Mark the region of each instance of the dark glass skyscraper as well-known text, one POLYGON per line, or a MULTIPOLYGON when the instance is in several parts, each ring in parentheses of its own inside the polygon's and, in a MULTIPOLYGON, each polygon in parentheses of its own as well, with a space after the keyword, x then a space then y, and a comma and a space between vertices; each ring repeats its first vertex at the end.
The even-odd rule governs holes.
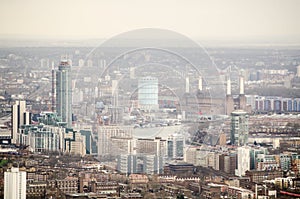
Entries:
POLYGON ((60 64, 56 73, 56 110, 58 115, 62 118, 62 122, 66 122, 67 123, 67 127, 71 127, 72 125, 72 89, 71 70, 71 66, 68 60, 61 60, 60 64))

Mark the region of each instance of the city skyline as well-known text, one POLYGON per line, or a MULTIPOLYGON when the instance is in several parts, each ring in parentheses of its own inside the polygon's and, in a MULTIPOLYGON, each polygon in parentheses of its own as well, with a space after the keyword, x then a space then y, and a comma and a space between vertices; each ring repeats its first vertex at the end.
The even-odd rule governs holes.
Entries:
POLYGON ((300 17, 300 0, 233 0, 221 1, 215 0, 163 1, 129 0, 123 1, 109 0, 43 0, 0 0, 0 148, 0 198, 109 198, 119 199, 142 198, 187 198, 191 199, 206 198, 281 198, 300 197, 300 28, 297 21, 300 17))

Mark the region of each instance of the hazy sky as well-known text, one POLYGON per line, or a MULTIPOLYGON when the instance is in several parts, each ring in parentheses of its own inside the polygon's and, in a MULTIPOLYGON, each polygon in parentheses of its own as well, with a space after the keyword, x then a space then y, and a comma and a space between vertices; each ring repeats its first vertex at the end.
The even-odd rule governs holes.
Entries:
POLYGON ((66 0, 0 0, 0 37, 20 37, 66 39, 67 38, 74 39, 107 38, 120 33, 134 29, 150 27, 153 28, 161 28, 173 30, 195 39, 228 40, 242 40, 247 39, 254 40, 275 39, 293 42, 300 42, 300 0, 294 0, 181 0, 66 0))

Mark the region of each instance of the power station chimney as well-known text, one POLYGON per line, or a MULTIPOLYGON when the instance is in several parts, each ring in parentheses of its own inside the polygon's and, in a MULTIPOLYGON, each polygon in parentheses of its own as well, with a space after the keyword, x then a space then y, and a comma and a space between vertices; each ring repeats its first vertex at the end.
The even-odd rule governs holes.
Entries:
POLYGON ((198 85, 198 90, 201 91, 203 90, 202 77, 203 76, 199 76, 198 85))
POLYGON ((244 95, 244 77, 242 76, 240 76, 239 87, 240 85, 240 90, 239 94, 242 95, 244 95))
POLYGON ((226 92, 227 96, 231 95, 231 82, 230 77, 228 77, 227 82, 227 88, 226 92))
POLYGON ((185 92, 188 93, 189 93, 189 77, 186 77, 186 86, 185 84, 186 87, 185 92))

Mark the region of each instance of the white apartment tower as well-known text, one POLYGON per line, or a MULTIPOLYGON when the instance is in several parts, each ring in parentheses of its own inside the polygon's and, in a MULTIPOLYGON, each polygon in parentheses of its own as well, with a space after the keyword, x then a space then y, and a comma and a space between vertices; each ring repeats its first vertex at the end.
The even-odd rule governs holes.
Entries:
POLYGON ((13 106, 12 104, 12 134, 11 132, 12 138, 12 143, 17 144, 18 142, 18 137, 19 129, 21 126, 22 125, 26 125, 30 124, 30 113, 26 111, 26 101, 22 100, 18 101, 17 100, 13 106))
POLYGON ((26 172, 24 171, 19 171, 19 168, 11 168, 10 170, 4 173, 4 199, 26 199, 26 172))
POLYGON ((248 172, 250 169, 250 147, 248 146, 244 146, 242 147, 238 147, 237 150, 237 159, 238 157, 237 164, 238 162, 236 172, 235 174, 240 177, 245 175, 247 170, 248 172))

